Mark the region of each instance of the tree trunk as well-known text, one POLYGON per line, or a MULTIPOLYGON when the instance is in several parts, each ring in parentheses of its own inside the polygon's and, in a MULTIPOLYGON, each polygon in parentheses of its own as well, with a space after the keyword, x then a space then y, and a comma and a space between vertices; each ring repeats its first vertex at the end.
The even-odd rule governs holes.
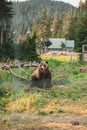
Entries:
POLYGON ((3 38, 4 26, 4 22, 1 18, 0 23, 0 46, 2 46, 3 42, 3 38))
POLYGON ((1 47, 3 43, 3 31, 1 31, 1 47))

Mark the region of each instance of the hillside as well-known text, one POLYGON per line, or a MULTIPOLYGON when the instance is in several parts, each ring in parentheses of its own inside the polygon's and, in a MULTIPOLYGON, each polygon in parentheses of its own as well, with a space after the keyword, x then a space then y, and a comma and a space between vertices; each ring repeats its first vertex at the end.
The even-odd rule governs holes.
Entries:
POLYGON ((19 2, 13 3, 14 14, 15 14, 12 21, 13 23, 12 28, 13 32, 15 30, 17 30, 18 34, 23 33, 21 34, 25 34, 28 30, 32 30, 32 28, 33 24, 34 24, 38 23, 41 17, 42 12, 45 8, 47 11, 48 16, 52 19, 55 11, 57 11, 60 16, 67 10, 74 10, 74 7, 71 5, 63 2, 57 1, 45 0, 41 1, 43 0, 29 0, 31 1, 19 2))

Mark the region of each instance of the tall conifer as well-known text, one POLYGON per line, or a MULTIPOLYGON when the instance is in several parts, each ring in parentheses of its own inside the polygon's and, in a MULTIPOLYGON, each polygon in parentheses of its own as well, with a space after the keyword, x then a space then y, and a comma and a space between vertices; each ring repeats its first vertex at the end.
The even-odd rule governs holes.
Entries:
POLYGON ((5 0, 0 0, 0 45, 1 47, 5 40, 5 42, 6 42, 8 38, 7 33, 9 29, 9 24, 10 26, 9 21, 9 20, 12 16, 13 12, 12 11, 12 3, 5 0))

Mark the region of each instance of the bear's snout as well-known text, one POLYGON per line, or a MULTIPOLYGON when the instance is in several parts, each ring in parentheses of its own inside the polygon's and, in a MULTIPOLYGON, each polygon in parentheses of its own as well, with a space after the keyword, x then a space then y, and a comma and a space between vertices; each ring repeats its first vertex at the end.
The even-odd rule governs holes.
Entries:
POLYGON ((44 66, 43 66, 41 66, 41 70, 43 70, 44 72, 45 68, 44 66))

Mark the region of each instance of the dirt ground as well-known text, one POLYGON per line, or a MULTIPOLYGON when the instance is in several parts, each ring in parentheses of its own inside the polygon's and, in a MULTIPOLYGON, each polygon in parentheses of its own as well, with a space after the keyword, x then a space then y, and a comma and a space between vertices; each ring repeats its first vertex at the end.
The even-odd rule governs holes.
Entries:
POLYGON ((41 115, 31 115, 23 113, 11 113, 13 114, 5 115, 0 115, 0 130, 87 130, 87 116, 77 116, 70 114, 72 115, 62 115, 64 114, 57 116, 59 117, 56 117, 52 115, 43 116, 41 115))

